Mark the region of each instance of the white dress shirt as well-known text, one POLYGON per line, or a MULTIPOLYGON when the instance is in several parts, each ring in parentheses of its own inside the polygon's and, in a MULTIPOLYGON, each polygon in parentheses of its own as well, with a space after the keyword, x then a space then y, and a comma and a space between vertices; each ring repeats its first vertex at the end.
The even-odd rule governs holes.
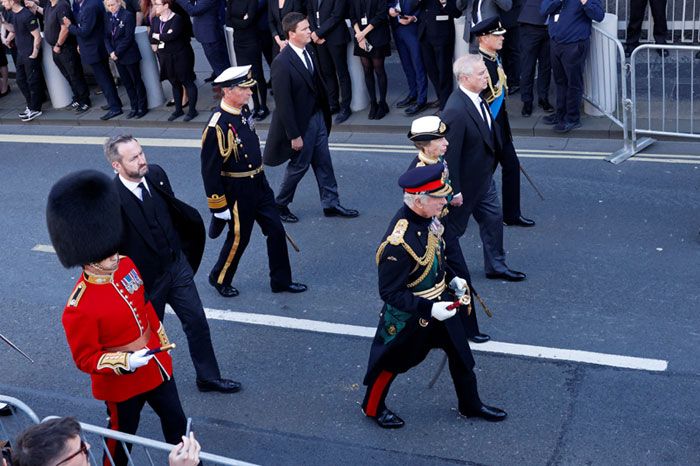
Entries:
MULTIPOLYGON (((473 93, 475 92, 470 91, 461 85, 459 85, 460 90, 461 90, 468 96, 475 106, 478 111, 486 121, 489 128, 491 128, 491 117, 490 112, 486 112, 485 116, 482 110, 481 103, 483 100, 478 93, 473 93)), ((484 102, 485 107, 489 105, 484 102)))
POLYGON ((134 182, 126 179, 120 174, 119 178, 126 188, 130 190, 140 201, 143 201, 141 190, 142 189, 138 186, 141 182, 146 187, 150 195, 150 188, 149 188, 145 178, 142 178, 140 182, 134 182))

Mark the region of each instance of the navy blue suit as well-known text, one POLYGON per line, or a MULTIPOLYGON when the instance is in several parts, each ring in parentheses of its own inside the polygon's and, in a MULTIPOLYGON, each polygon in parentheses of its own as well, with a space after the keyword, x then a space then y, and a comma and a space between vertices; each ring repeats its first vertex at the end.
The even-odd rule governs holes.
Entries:
MULTIPOLYGON (((427 82, 426 75, 421 56, 421 51, 418 36, 418 27, 417 23, 411 23, 407 25, 401 25, 397 18, 390 18, 390 22, 403 70, 406 76, 409 87, 409 97, 415 97, 418 104, 424 104, 427 100, 427 82)), ((396 2, 393 0, 389 0, 387 4, 387 9, 395 7, 398 2, 401 11, 401 15, 420 17, 420 10, 417 0, 399 0, 396 2)))
POLYGON ((122 81, 128 94, 132 111, 144 113, 147 109, 147 101, 146 90, 141 77, 140 66, 141 55, 135 40, 135 14, 121 7, 114 16, 108 12, 105 17, 105 30, 104 41, 108 54, 114 53, 117 58, 115 62, 122 81))
POLYGON ((90 66, 97 82, 103 92, 111 111, 121 111, 122 103, 119 97, 109 68, 107 51, 104 42, 104 8, 100 0, 84 0, 75 8, 78 12, 75 17, 76 23, 70 25, 69 32, 77 38, 81 60, 81 62, 90 66))
POLYGON ((189 16, 193 17, 193 33, 197 41, 201 43, 206 57, 215 75, 217 76, 230 66, 230 62, 226 46, 224 32, 223 33, 224 20, 221 10, 224 5, 223 0, 177 0, 177 3, 186 11, 189 16))

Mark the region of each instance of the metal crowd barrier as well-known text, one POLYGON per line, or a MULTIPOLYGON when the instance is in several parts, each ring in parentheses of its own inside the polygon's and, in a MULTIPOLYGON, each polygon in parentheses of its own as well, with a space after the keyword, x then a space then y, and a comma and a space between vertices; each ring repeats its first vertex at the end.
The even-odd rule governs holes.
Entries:
POLYGON ((40 423, 40 419, 32 409, 20 400, 10 396, 0 395, 0 403, 4 403, 8 405, 13 414, 0 416, 0 441, 8 440, 13 443, 17 435, 28 428, 32 425, 40 423))
MULTIPOLYGON (((666 15, 669 34, 669 41, 685 43, 695 43, 700 42, 700 0, 667 0, 666 15)), ((618 28, 620 36, 623 40, 626 39, 627 18, 629 17, 629 0, 602 0, 606 11, 617 15, 619 19, 618 28)), ((653 20, 648 7, 645 10, 645 20, 642 25, 642 31, 646 31, 647 40, 653 40, 653 20)))

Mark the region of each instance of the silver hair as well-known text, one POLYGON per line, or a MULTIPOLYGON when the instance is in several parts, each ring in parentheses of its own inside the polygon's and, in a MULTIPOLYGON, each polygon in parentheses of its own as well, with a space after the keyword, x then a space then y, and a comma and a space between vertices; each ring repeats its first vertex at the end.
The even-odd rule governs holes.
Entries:
POLYGON ((404 203, 409 207, 413 207, 415 204, 416 199, 421 201, 421 203, 425 203, 425 202, 429 196, 425 194, 404 193, 404 203))
POLYGON ((119 135, 112 136, 104 143, 104 152, 107 159, 109 163, 117 162, 121 161, 121 156, 118 151, 119 145, 126 143, 137 140, 130 134, 121 134, 119 135))
POLYGON ((475 65, 480 62, 483 62, 483 57, 479 54, 467 54, 460 57, 454 62, 453 67, 453 74, 458 82, 461 76, 470 76, 473 74, 475 65))

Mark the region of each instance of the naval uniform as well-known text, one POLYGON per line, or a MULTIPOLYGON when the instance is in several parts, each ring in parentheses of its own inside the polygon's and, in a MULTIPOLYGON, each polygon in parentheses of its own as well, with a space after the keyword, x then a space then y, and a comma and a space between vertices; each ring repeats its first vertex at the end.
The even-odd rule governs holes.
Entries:
MULTIPOLYGON (((145 348, 155 349, 170 342, 151 304, 145 300, 143 282, 135 265, 128 257, 122 256, 117 270, 110 275, 95 275, 83 272, 77 282, 63 313, 62 322, 75 364, 82 371, 91 375, 93 397, 105 401, 109 417, 108 428, 133 435, 137 429, 141 410, 147 401, 159 417, 166 442, 176 445, 185 433, 186 419, 178 395, 173 373, 171 356, 166 352, 157 353, 146 365, 131 371, 128 363, 129 353, 145 348)), ((128 464, 122 447, 114 440, 107 440, 109 452, 116 465, 128 464)))
POLYGON ((461 321, 456 316, 441 322, 431 318, 432 305, 439 301, 454 301, 446 285, 454 276, 444 261, 444 244, 439 221, 419 216, 407 206, 403 206, 394 217, 376 254, 378 269, 380 295, 384 303, 370 353, 368 367, 364 380, 367 389, 362 408, 367 416, 375 417, 386 408, 384 401, 390 385, 398 373, 404 373, 424 360, 431 349, 440 348, 446 352, 450 371, 458 398, 460 412, 468 412, 481 406, 473 368, 475 363, 467 339, 467 335, 461 321))
POLYGON ((488 86, 480 95, 488 105, 501 133, 501 150, 497 152, 502 171, 502 192, 503 220, 507 223, 515 223, 521 217, 520 202, 520 163, 512 141, 512 135, 506 108, 506 98, 507 94, 506 77, 499 55, 494 56, 480 50, 482 56, 489 73, 489 81, 488 86))
POLYGON ((266 238, 270 272, 270 284, 273 289, 287 288, 291 282, 291 272, 284 230, 275 204, 274 195, 264 174, 259 139, 254 129, 252 115, 247 106, 239 109, 230 106, 222 101, 219 108, 212 116, 202 136, 201 171, 209 207, 212 214, 229 210, 231 214, 228 232, 217 261, 209 276, 219 285, 231 285, 240 260, 250 239, 254 223, 257 222, 266 238))

